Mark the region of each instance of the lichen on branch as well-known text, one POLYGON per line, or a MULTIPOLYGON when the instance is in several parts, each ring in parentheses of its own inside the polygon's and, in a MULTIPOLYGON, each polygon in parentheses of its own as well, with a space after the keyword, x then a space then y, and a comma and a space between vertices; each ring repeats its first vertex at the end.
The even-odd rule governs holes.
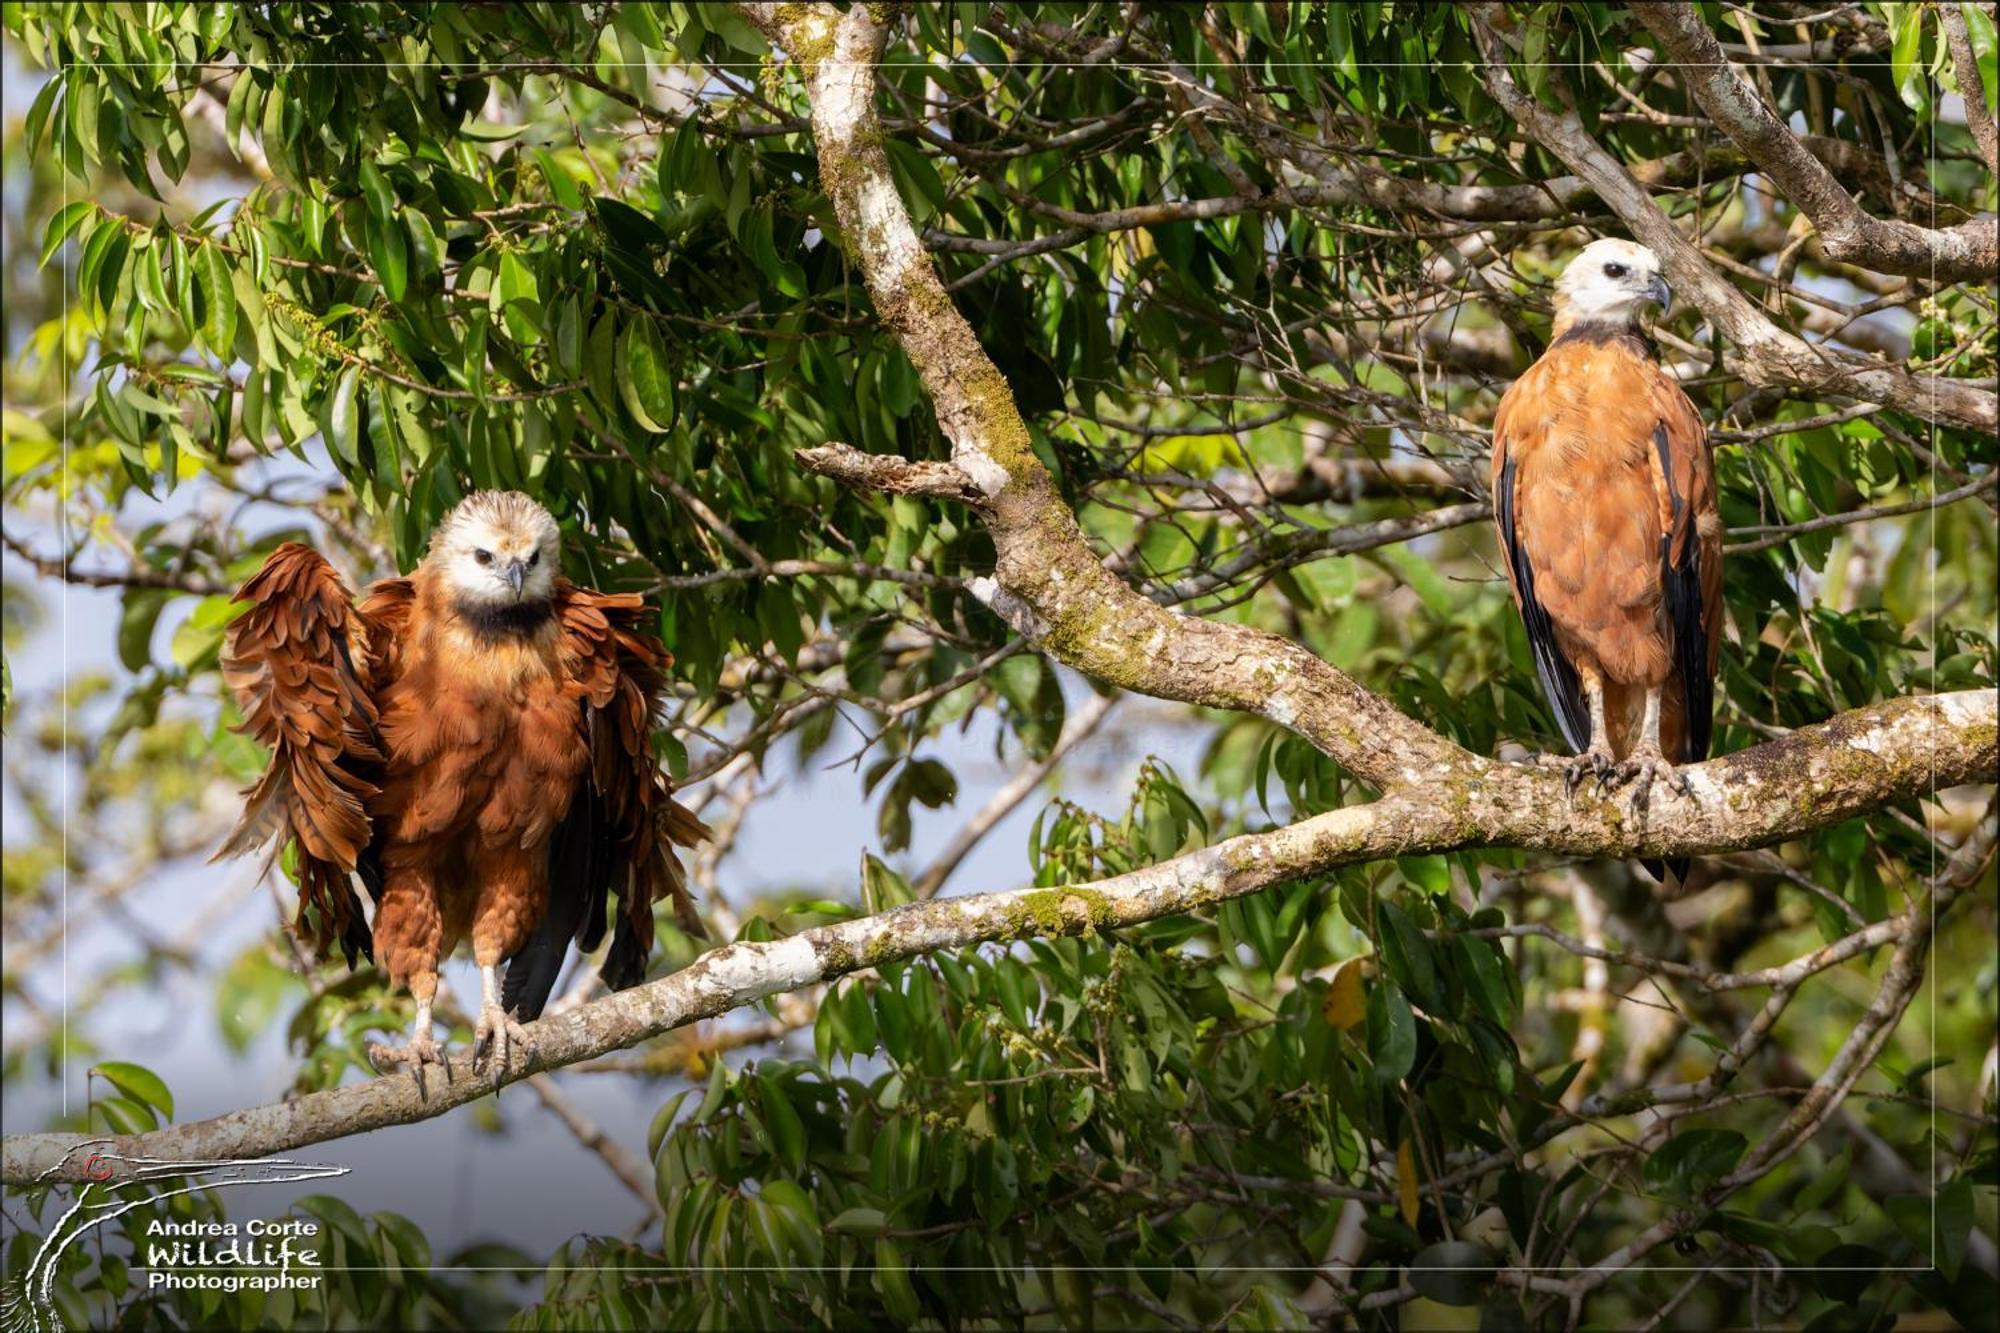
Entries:
POLYGON ((82 1178, 94 1150, 119 1157, 204 1161, 256 1157, 435 1117, 519 1078, 588 1060, 762 999, 884 963, 992 942, 1099 933, 1186 913, 1350 864, 1485 845, 1537 846, 1579 855, 1694 855, 1755 846, 1819 829, 1940 787, 1994 779, 2000 767, 2000 710, 1991 691, 1965 692, 1878 704, 1687 770, 1693 797, 1660 799, 1640 818, 1619 794, 1562 797, 1559 775, 1529 766, 1480 761, 1477 774, 1435 791, 1404 789, 1367 804, 1334 809, 1267 832, 1248 834, 1091 884, 985 893, 923 902, 765 942, 739 942, 713 949, 679 972, 529 1025, 533 1056, 499 1082, 473 1073, 466 1052, 420 1083, 403 1073, 143 1134, 104 1139, 71 1134, 10 1135, 0 1150, 0 1179, 12 1186, 82 1178))

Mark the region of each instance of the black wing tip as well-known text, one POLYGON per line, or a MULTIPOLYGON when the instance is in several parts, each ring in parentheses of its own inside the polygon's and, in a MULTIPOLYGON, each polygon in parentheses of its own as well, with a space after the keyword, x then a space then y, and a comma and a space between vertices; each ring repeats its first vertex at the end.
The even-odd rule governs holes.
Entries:
POLYGON ((542 940, 536 939, 521 953, 508 961, 502 987, 502 1009, 522 1022, 533 1021, 541 1015, 560 972, 563 955, 561 947, 550 951, 542 940))
POLYGON ((357 967, 357 958, 364 959, 372 964, 374 960, 372 945, 372 933, 366 924, 358 919, 352 919, 342 936, 341 944, 346 963, 351 972, 357 967))
POLYGON ((600 977, 611 991, 624 990, 640 983, 644 978, 649 949, 643 949, 625 921, 621 918, 600 970, 600 977))
POLYGON ((1579 677, 1573 665, 1561 654, 1549 616, 1536 595, 1534 569, 1514 537, 1514 460, 1510 457, 1503 467, 1495 503, 1501 541, 1514 574, 1519 597, 1524 631, 1528 638, 1543 689, 1560 732, 1573 753, 1583 753, 1589 746, 1589 722, 1579 677))
POLYGON ((1690 858, 1645 858, 1638 863, 1662 886, 1685 884, 1692 864, 1690 858))

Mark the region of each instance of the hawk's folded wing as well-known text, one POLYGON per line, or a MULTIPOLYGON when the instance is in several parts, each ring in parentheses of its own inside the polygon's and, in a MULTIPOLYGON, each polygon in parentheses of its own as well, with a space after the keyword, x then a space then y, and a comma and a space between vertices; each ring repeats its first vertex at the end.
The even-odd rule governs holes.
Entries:
MULTIPOLYGON (((1551 617, 1536 593, 1536 566, 1518 525, 1517 449, 1535 442, 1515 438, 1520 434, 1516 393, 1510 390, 1494 420, 1492 451, 1492 487, 1495 519, 1508 579, 1512 588, 1542 687, 1564 738, 1574 753, 1583 753, 1592 741, 1589 712, 1576 667, 1562 651, 1551 617)), ((1527 385, 1534 375, 1533 370, 1519 383, 1527 385)))

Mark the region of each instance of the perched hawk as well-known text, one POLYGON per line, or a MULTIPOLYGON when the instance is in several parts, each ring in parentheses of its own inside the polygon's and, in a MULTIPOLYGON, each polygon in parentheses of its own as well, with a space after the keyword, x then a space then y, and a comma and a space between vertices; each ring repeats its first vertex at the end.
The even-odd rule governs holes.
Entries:
POLYGON ((298 932, 323 956, 337 939, 350 965, 366 954, 417 1000, 416 1020, 407 1047, 370 1046, 376 1065, 443 1063, 431 1026, 440 963, 468 939, 483 980, 474 1063, 483 1070, 497 1044, 504 1071, 523 1022, 541 1013, 572 942, 593 949, 605 935, 607 893, 620 900, 601 976, 614 989, 638 982, 652 950, 654 901, 671 894, 683 923, 699 932, 674 846, 691 846, 708 830, 674 801, 652 745, 669 655, 637 594, 603 594, 575 586, 559 575, 559 527, 544 509, 520 493, 476 492, 448 514, 412 576, 376 582, 358 604, 325 559, 299 543, 280 546, 235 597, 249 606, 232 625, 222 668, 244 714, 243 730, 271 749, 269 768, 246 793, 246 812, 218 856, 292 845, 299 888, 298 932), (372 927, 364 918, 352 881, 357 873, 373 900, 372 927))
POLYGON ((1493 426, 1492 487, 1501 551, 1545 692, 1568 744, 1582 758, 1567 762, 1572 786, 1588 770, 1602 783, 1640 778, 1642 794, 1656 777, 1685 786, 1671 766, 1707 757, 1721 629, 1722 530, 1705 430, 1693 402, 1661 367, 1639 317, 1643 307, 1672 300, 1653 252, 1630 242, 1602 239, 1585 248, 1566 268, 1556 285, 1554 337, 1549 349, 1502 397, 1493 426))

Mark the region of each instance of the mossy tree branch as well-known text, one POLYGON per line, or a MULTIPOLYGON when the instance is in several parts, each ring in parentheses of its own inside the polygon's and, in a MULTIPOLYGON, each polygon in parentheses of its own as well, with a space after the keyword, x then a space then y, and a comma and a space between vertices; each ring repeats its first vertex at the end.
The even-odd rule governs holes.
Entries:
POLYGON ((1251 628, 1184 617, 1139 595, 1109 571, 1092 550, 1033 447, 1008 385, 947 292, 895 186, 876 105, 875 68, 888 33, 886 6, 856 5, 843 12, 830 6, 753 4, 744 8, 806 79, 821 181, 882 323, 895 334, 930 394, 958 476, 939 473, 935 464, 883 466, 876 488, 970 491, 997 547, 994 577, 975 581, 972 592, 1047 653, 1096 679, 1154 697, 1264 716, 1300 734, 1358 775, 1382 789, 1413 778, 1466 774, 1477 760, 1298 644, 1251 628))
POLYGON ((0 1180, 11 1186, 84 1179, 94 1154, 109 1164, 147 1159, 198 1162, 259 1157, 434 1117, 538 1071, 575 1064, 778 994, 888 962, 991 942, 1100 933, 1192 911, 1345 865, 1395 856, 1495 845, 1531 846, 1573 855, 1695 855, 1756 846, 1805 833, 1947 786, 1995 778, 2000 715, 1992 692, 1970 691, 1875 705, 1686 771, 1695 797, 1635 816, 1624 799, 1579 792, 1574 804, 1549 798, 1544 775, 1531 768, 1474 759, 1476 774, 1435 790, 1405 789, 1368 804, 1327 811, 1268 832, 1238 837, 1123 875, 1073 887, 1006 891, 924 902, 766 942, 740 942, 712 950, 682 971, 528 1026, 534 1056, 499 1080, 473 1074, 467 1052, 421 1082, 401 1073, 139 1135, 96 1138, 74 1134, 10 1135, 0 1150, 0 1180))

